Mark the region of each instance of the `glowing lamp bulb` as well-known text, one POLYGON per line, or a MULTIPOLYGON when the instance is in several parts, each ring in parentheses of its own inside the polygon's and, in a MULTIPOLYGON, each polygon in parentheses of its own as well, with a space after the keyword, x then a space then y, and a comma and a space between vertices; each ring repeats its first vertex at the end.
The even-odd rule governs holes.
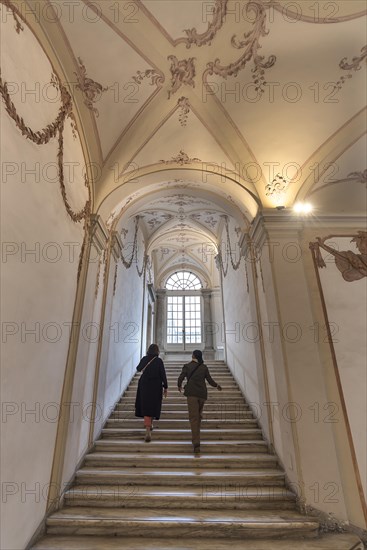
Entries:
POLYGON ((310 213, 313 209, 312 205, 309 203, 296 203, 294 206, 294 211, 297 213, 302 214, 306 214, 310 213))

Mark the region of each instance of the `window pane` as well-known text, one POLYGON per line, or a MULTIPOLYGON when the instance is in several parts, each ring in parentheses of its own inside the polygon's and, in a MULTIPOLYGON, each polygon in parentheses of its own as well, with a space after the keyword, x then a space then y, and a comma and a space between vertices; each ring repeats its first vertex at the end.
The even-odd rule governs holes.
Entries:
POLYGON ((194 274, 190 272, 186 271, 181 271, 175 273, 169 277, 165 285, 166 289, 171 290, 197 290, 203 287, 198 277, 194 274))

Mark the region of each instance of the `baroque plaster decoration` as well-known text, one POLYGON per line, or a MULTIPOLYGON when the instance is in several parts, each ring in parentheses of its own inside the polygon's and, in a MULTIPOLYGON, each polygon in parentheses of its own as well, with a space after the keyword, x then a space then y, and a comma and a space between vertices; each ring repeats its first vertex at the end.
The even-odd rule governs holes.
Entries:
POLYGON ((11 11, 15 22, 15 29, 18 35, 22 31, 24 31, 24 28, 21 22, 21 17, 18 10, 10 1, 11 0, 0 0, 1 5, 2 4, 11 11))
POLYGON ((82 92, 84 97, 84 103, 98 118, 99 114, 99 111, 94 105, 100 98, 103 92, 108 91, 109 87, 104 87, 99 83, 93 80, 87 76, 86 68, 81 58, 78 57, 79 66, 78 67, 78 71, 73 73, 77 76, 78 83, 75 87, 82 92))
POLYGON ((189 164, 193 162, 202 162, 201 159, 197 158, 191 158, 182 150, 180 150, 178 154, 176 156, 171 158, 171 160, 160 160, 159 163, 169 164, 173 162, 174 162, 182 166, 186 164, 189 164))
POLYGON ((277 197, 281 196, 285 193, 287 189, 289 184, 285 178, 278 173, 275 176, 271 183, 267 184, 265 188, 266 194, 266 196, 277 197))
POLYGON ((85 173, 85 185, 88 191, 88 198, 83 208, 78 212, 73 211, 68 200, 65 185, 63 155, 64 157, 64 142, 63 135, 66 118, 76 121, 72 112, 72 99, 70 94, 66 88, 61 82, 58 76, 54 73, 51 78, 51 84, 57 88, 60 94, 61 104, 58 114, 54 122, 51 123, 41 130, 35 131, 27 126, 23 118, 18 115, 16 108, 10 97, 7 82, 3 80, 0 73, 0 94, 4 102, 7 113, 13 120, 23 136, 37 145, 44 145, 50 142, 51 139, 57 137, 58 143, 57 161, 59 182, 62 197, 66 210, 72 221, 76 223, 86 219, 90 216, 91 204, 91 191, 89 181, 85 173))
POLYGON ((117 283, 118 267, 118 263, 116 263, 115 266, 114 276, 113 287, 113 296, 115 296, 117 283))
POLYGON ((146 223, 150 229, 151 230, 153 230, 162 225, 173 218, 174 217, 172 214, 164 213, 153 211, 149 212, 145 212, 140 214, 140 217, 145 220, 146 223))
POLYGON ((323 238, 317 237, 315 242, 311 242, 309 246, 315 258, 317 266, 320 268, 326 268, 326 264, 320 252, 320 248, 330 253, 335 259, 335 264, 337 268, 342 274, 343 279, 348 282, 352 282, 367 277, 367 231, 359 231, 357 235, 329 235, 323 238), (339 251, 332 247, 326 244, 326 241, 334 237, 352 237, 353 237, 350 242, 355 242, 360 254, 357 254, 351 250, 345 251, 339 251))
POLYGON ((214 61, 207 64, 207 68, 203 75, 203 83, 208 87, 207 80, 207 76, 216 75, 220 76, 225 79, 230 76, 236 77, 240 71, 244 69, 247 63, 252 60, 254 64, 252 71, 252 77, 254 81, 256 89, 262 93, 264 92, 265 78, 265 69, 271 68, 276 63, 276 56, 271 54, 266 61, 264 56, 259 56, 258 51, 261 47, 259 40, 270 32, 266 28, 266 7, 263 0, 257 0, 248 4, 248 9, 255 12, 255 17, 252 30, 245 33, 241 41, 233 34, 231 41, 232 46, 237 49, 245 49, 244 53, 236 61, 225 66, 221 64, 218 58, 214 61))
POLYGON ((246 283, 246 288, 248 295, 249 293, 249 283, 248 270, 247 263, 245 260, 245 267, 246 283))
POLYGON ((225 242, 226 256, 227 260, 225 266, 223 260, 223 245, 219 243, 218 249, 218 253, 216 257, 215 255, 215 260, 217 268, 222 271, 224 277, 228 275, 229 264, 230 262, 234 271, 237 271, 239 268, 243 257, 240 251, 238 260, 235 261, 233 251, 233 245, 230 239, 229 229, 228 216, 223 214, 222 218, 223 217, 225 224, 224 226, 226 231, 226 244, 225 242))
POLYGON ((218 212, 213 212, 207 211, 203 213, 195 213, 190 215, 190 218, 200 223, 208 226, 212 230, 216 229, 219 223, 218 212))
POLYGON ((100 272, 102 264, 104 263, 105 250, 103 250, 99 258, 97 272, 96 278, 95 293, 94 292, 95 299, 97 298, 99 289, 100 272))
POLYGON ((184 127, 187 125, 188 115, 190 111, 190 104, 189 99, 183 96, 178 100, 179 112, 179 121, 181 126, 184 127))
POLYGON ((358 171, 352 172, 348 174, 347 179, 349 181, 354 181, 358 183, 363 183, 367 184, 367 169, 363 170, 365 171, 358 171))
POLYGON ((228 0, 216 0, 213 9, 213 17, 212 21, 208 25, 207 30, 203 33, 199 34, 195 28, 189 29, 184 29, 187 36, 186 38, 177 39, 176 44, 181 43, 185 43, 187 48, 190 48, 193 44, 199 47, 206 45, 210 45, 212 40, 215 36, 217 32, 223 25, 226 13, 227 5, 228 0))
POLYGON ((170 70, 172 76, 171 81, 171 87, 168 91, 168 99, 183 85, 188 85, 195 88, 194 78, 196 74, 194 62, 195 58, 191 58, 185 59, 179 61, 175 55, 169 55, 167 59, 171 61, 171 65, 170 70))
POLYGON ((363 171, 356 171, 349 173, 346 177, 334 180, 331 180, 315 188, 310 191, 310 195, 319 191, 327 187, 337 184, 344 183, 348 182, 353 183, 365 184, 367 187, 367 168, 363 171))
POLYGON ((340 61, 339 66, 341 69, 349 73, 345 76, 341 76, 335 85, 335 89, 339 90, 343 87, 347 80, 352 78, 354 72, 359 71, 362 67, 363 61, 367 62, 367 45, 361 49, 361 55, 353 57, 351 62, 348 62, 347 58, 345 57, 340 61))
POLYGON ((148 69, 144 71, 137 70, 136 75, 132 76, 132 80, 137 84, 140 85, 143 81, 145 79, 150 79, 150 80, 149 84, 158 86, 162 85, 165 79, 163 73, 162 73, 156 69, 148 69))

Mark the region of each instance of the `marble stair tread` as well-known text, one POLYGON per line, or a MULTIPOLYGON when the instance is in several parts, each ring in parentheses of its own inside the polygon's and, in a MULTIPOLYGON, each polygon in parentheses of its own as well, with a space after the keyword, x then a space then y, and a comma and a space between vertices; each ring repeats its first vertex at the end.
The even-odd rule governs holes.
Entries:
MULTIPOLYGON (((226 440, 229 441, 233 439, 255 439, 257 438, 262 439, 262 433, 260 429, 254 428, 239 428, 235 429, 228 429, 224 430, 212 429, 201 429, 201 441, 216 439, 226 440)), ((191 431, 189 428, 185 429, 181 428, 160 428, 159 430, 153 431, 153 436, 155 440, 165 440, 167 439, 191 441, 191 431)), ((145 432, 143 427, 134 429, 135 428, 116 428, 109 427, 102 430, 102 437, 117 437, 128 438, 132 437, 143 438, 145 432)))
MULTIPOLYGON (((217 405, 229 403, 244 403, 244 398, 240 394, 236 395, 231 395, 216 391, 215 394, 210 395, 209 400, 217 405)), ((186 397, 178 392, 176 396, 169 395, 165 400, 164 398, 162 407, 164 407, 164 404, 174 404, 182 402, 186 404, 186 397)), ((136 396, 134 392, 130 395, 122 398, 121 403, 135 403, 136 396)))
POLYGON ((170 507, 189 508, 193 506, 205 508, 209 505, 221 509, 226 507, 238 508, 242 505, 257 507, 267 504, 269 508, 283 502, 295 506, 296 495, 284 487, 274 486, 257 487, 253 486, 243 488, 233 487, 213 487, 209 489, 204 487, 150 486, 115 485, 98 485, 98 486, 78 484, 74 486, 65 493, 65 500, 67 505, 75 505, 75 501, 82 503, 76 505, 88 506, 99 506, 102 501, 111 506, 138 506, 148 508, 152 506, 162 508, 170 507))
POLYGON ((150 464, 158 469, 162 463, 167 462, 170 467, 211 468, 219 468, 228 469, 254 466, 255 467, 261 467, 276 466, 278 461, 276 456, 265 453, 219 454, 212 454, 207 456, 202 454, 198 456, 192 453, 184 454, 170 454, 160 453, 154 454, 147 449, 145 453, 139 453, 137 456, 132 453, 106 453, 96 452, 86 455, 85 460, 86 466, 92 465, 97 467, 110 466, 123 466, 128 464, 132 467, 139 468, 150 464))
MULTIPOLYGON (((228 412, 221 412, 220 410, 216 412, 214 410, 209 414, 204 411, 203 416, 203 421, 234 420, 240 421, 244 419, 255 419, 251 411, 244 411, 238 412, 234 411, 228 412)), ((188 419, 188 410, 176 411, 170 411, 164 410, 161 416, 161 420, 183 420, 188 419)), ((122 410, 117 410, 112 412, 110 419, 119 419, 121 420, 135 418, 135 410, 126 411, 122 410)))
POLYGON ((198 510, 166 509, 145 509, 143 514, 141 508, 71 507, 66 507, 51 515, 46 522, 47 533, 82 534, 137 535, 141 536, 145 534, 154 536, 159 533, 163 536, 188 536, 220 538, 229 537, 258 537, 262 535, 268 538, 276 536, 284 537, 291 533, 306 537, 318 537, 319 525, 318 521, 309 516, 303 516, 294 510, 226 510, 218 509, 212 510, 202 509, 198 510))
POLYGON ((151 468, 113 468, 83 467, 76 472, 76 483, 91 484, 107 484, 109 485, 130 483, 136 485, 150 485, 154 484, 186 486, 189 485, 196 485, 202 487, 204 483, 208 486, 218 486, 222 484, 228 487, 232 486, 243 487, 251 485, 264 486, 275 485, 284 486, 285 478, 284 471, 273 467, 259 469, 255 468, 230 469, 206 469, 196 468, 189 470, 183 470, 180 468, 171 468, 167 469, 161 468, 158 470, 151 468))
POLYGON ((136 487, 132 489, 130 485, 130 491, 126 491, 123 495, 123 488, 120 488, 120 493, 115 494, 98 492, 88 494, 84 491, 83 493, 76 492, 65 495, 64 506, 82 507, 129 508, 138 508, 142 509, 142 514, 145 514, 146 509, 164 510, 168 508, 177 508, 181 510, 211 510, 215 509, 226 510, 233 510, 233 509, 246 511, 255 510, 295 510, 296 506, 295 500, 283 498, 261 498, 254 496, 240 498, 228 496, 224 499, 219 496, 206 497, 204 501, 202 497, 195 498, 188 496, 173 495, 164 496, 148 494, 140 494, 136 487), (149 498, 149 504, 146 502, 149 498))
MULTIPOLYGON (((200 539, 200 548, 196 538, 176 540, 178 538, 147 538, 83 536, 56 536, 47 535, 30 550, 150 550, 213 550, 213 539, 200 539)), ((320 539, 304 540, 300 539, 280 540, 229 540, 215 540, 215 550, 334 550, 350 550, 357 547, 360 540, 356 535, 346 534, 325 534, 320 539)))
MULTIPOLYGON (((214 440, 214 441, 202 443, 201 448, 202 453, 229 453, 256 452, 256 449, 263 449, 259 452, 265 452, 268 448, 267 442, 262 440, 231 440, 233 441, 214 440)), ((147 444, 142 439, 138 441, 133 439, 116 440, 110 439, 103 439, 96 442, 94 448, 97 451, 108 452, 115 452, 121 450, 133 453, 147 451, 147 444)), ((160 452, 164 451, 165 453, 190 452, 192 449, 192 443, 189 441, 175 441, 153 440, 149 444, 149 450, 152 452, 160 452)))
MULTIPOLYGON (((228 429, 255 428, 259 427, 256 419, 248 418, 244 418, 242 419, 223 420, 221 419, 206 419, 201 422, 201 430, 210 429, 224 430, 228 429)), ((163 415, 159 421, 155 421, 153 426, 155 430, 170 428, 174 429, 185 428, 190 429, 190 423, 188 418, 184 419, 165 418, 163 415)), ((141 418, 122 419, 116 418, 111 418, 105 423, 105 428, 136 428, 141 428, 143 423, 141 418)))
MULTIPOLYGON (((242 400, 238 400, 238 402, 231 402, 218 406, 219 405, 208 400, 204 408, 204 413, 212 412, 217 411, 231 411, 246 410, 251 411, 250 407, 242 400)), ((186 399, 182 399, 180 402, 174 403, 168 403, 164 399, 162 406, 162 411, 188 411, 186 399)), ((128 404, 128 403, 122 401, 118 402, 114 410, 126 410, 135 411, 135 401, 128 404)))
POLYGON ((265 512, 258 510, 247 512, 240 510, 221 510, 221 509, 197 511, 191 514, 189 510, 173 509, 165 510, 163 514, 161 510, 152 510, 146 511, 143 517, 140 509, 109 509, 96 507, 92 509, 85 507, 65 507, 52 514, 48 519, 48 522, 52 522, 62 519, 88 521, 102 519, 117 521, 127 519, 140 522, 150 522, 154 521, 165 522, 207 522, 211 524, 220 522, 239 523, 276 523, 281 524, 287 522, 294 522, 311 523, 318 527, 317 519, 310 516, 305 516, 296 511, 291 510, 287 511, 269 510, 265 512))

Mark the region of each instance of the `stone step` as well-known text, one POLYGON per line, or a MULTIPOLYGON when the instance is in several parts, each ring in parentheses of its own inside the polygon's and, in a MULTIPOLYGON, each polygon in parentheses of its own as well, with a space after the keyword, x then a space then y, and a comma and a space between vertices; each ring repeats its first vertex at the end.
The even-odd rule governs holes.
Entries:
MULTIPOLYGON (((250 428, 246 429, 226 429, 226 431, 214 429, 201 429, 201 440, 205 442, 206 441, 216 439, 229 441, 235 439, 262 439, 262 430, 255 428, 250 428)), ((168 440, 191 441, 191 429, 180 429, 160 428, 159 430, 153 431, 152 437, 156 440, 168 440)), ((105 438, 111 437, 116 438, 131 438, 144 439, 145 431, 142 427, 141 429, 125 428, 104 428, 102 431, 102 437, 105 438)))
POLYGON ((246 510, 253 509, 295 509, 295 494, 283 487, 245 487, 240 490, 234 487, 230 488, 215 488, 187 487, 163 486, 99 485, 98 487, 89 485, 76 485, 65 493, 65 505, 67 506, 144 508, 148 507, 160 509, 172 508, 187 509, 229 509, 233 508, 246 510))
MULTIPOLYGON (((223 430, 249 427, 250 428, 257 428, 258 424, 256 419, 247 418, 247 419, 222 420, 210 419, 203 420, 201 424, 201 429, 205 430, 206 428, 211 429, 223 430)), ((167 419, 163 414, 160 420, 154 420, 154 429, 157 430, 168 428, 178 429, 183 428, 190 428, 190 423, 188 418, 184 419, 167 419)), ((143 426, 143 418, 122 419, 114 418, 107 421, 105 425, 106 428, 135 428, 137 429, 143 426)))
MULTIPOLYGON (((211 377, 215 379, 220 377, 221 376, 231 376, 232 380, 234 377, 232 373, 226 368, 220 367, 209 367, 209 373, 211 377)), ((182 371, 182 366, 178 368, 167 368, 165 365, 166 376, 172 376, 172 378, 176 378, 177 379, 180 375, 182 371)), ((140 373, 136 372, 134 376, 136 375, 140 376, 140 373)))
MULTIPOLYGON (((241 412, 233 411, 228 411, 214 410, 209 412, 204 409, 203 417, 203 421, 221 421, 225 422, 229 420, 240 422, 245 419, 254 419, 253 413, 249 410, 242 410, 241 412)), ((180 410, 166 410, 166 406, 165 409, 162 413, 161 420, 183 420, 188 419, 188 408, 180 410)), ((119 409, 112 412, 110 416, 111 420, 117 419, 122 420, 126 420, 135 418, 135 408, 131 407, 130 410, 119 409)), ((160 421, 155 421, 156 423, 160 421)))
MULTIPOLYGON (((238 398, 242 398, 242 394, 238 388, 224 388, 221 393, 222 396, 230 397, 234 396, 238 398)), ((186 398, 184 395, 179 392, 176 385, 168 387, 168 395, 167 399, 170 397, 180 397, 182 394, 186 398)), ((133 396, 135 397, 137 390, 136 388, 130 388, 125 391, 124 398, 133 396)), ((220 392, 215 388, 208 389, 208 398, 210 399, 215 396, 220 392)))
MULTIPOLYGON (((223 406, 229 403, 236 404, 240 405, 244 403, 244 399, 238 391, 236 394, 231 394, 231 395, 216 391, 216 393, 209 396, 209 401, 218 406, 223 406)), ((187 403, 186 397, 182 394, 178 394, 174 396, 170 395, 166 398, 163 399, 162 408, 167 404, 172 404, 187 403)), ((131 396, 123 396, 119 403, 126 404, 135 404, 135 394, 131 394, 131 396)))
MULTIPOLYGON (((242 396, 241 390, 236 384, 227 382, 222 382, 218 380, 215 381, 220 384, 222 388, 223 393, 233 392, 237 392, 242 396)), ((167 379, 168 385, 168 390, 179 393, 177 384, 177 380, 171 381, 167 379)), ((138 380, 133 380, 129 385, 125 392, 128 391, 136 391, 138 384, 138 380)), ((209 394, 210 393, 214 394, 218 392, 218 388, 207 384, 206 386, 209 394)), ((185 387, 186 381, 182 385, 183 389, 185 387)))
MULTIPOLYGON (((235 440, 231 441, 215 440, 211 442, 206 442, 201 444, 201 450, 202 454, 237 453, 247 453, 268 452, 268 446, 266 442, 262 440, 235 440)), ((103 439, 95 442, 94 450, 98 452, 123 452, 138 453, 147 451, 147 444, 141 439, 140 441, 123 439, 124 440, 103 439)), ((153 453, 187 453, 192 451, 192 445, 190 441, 158 441, 154 439, 149 443, 149 451, 153 453)))
POLYGON ((103 485, 139 485, 180 486, 195 486, 203 489, 213 487, 218 489, 222 488, 235 487, 241 491, 241 487, 256 486, 279 486, 284 487, 285 475, 282 470, 273 468, 262 469, 248 468, 227 470, 221 469, 205 469, 197 468, 190 470, 183 470, 179 468, 156 469, 152 468, 114 468, 88 468, 84 467, 77 471, 75 480, 76 484, 103 485))
POLYGON ((147 510, 142 514, 142 509, 65 507, 49 517, 46 522, 47 533, 52 534, 131 536, 190 537, 203 538, 267 538, 293 536, 312 538, 318 536, 319 526, 317 521, 293 511, 264 511, 252 510, 244 513, 240 510, 202 510, 195 512, 173 509, 166 509, 163 516, 161 510, 147 510))
POLYGON ((244 453, 212 454, 208 455, 202 454, 196 457, 193 453, 181 454, 154 453, 149 451, 149 445, 147 445, 146 452, 137 454, 129 453, 92 452, 86 455, 84 463, 86 467, 113 468, 145 468, 149 467, 154 468, 158 472, 163 463, 165 467, 174 468, 194 469, 198 468, 213 469, 217 469, 270 468, 276 468, 278 463, 276 455, 265 453, 244 453))
MULTIPOLYGON (((204 413, 210 413, 221 411, 227 412, 231 411, 240 412, 246 410, 251 410, 248 404, 243 401, 223 403, 221 404, 214 403, 210 400, 205 403, 204 408, 204 413)), ((186 398, 180 400, 180 402, 174 403, 169 403, 164 399, 163 404, 164 410, 170 411, 174 410, 187 412, 188 408, 186 398)), ((114 410, 116 411, 121 410, 126 410, 131 411, 135 410, 135 399, 128 404, 123 402, 118 402, 114 410)))
MULTIPOLYGON (((224 380, 228 382, 235 382, 235 379, 232 374, 228 371, 219 371, 221 372, 217 372, 217 376, 219 376, 224 380)), ((166 369, 166 372, 167 380, 171 380, 177 384, 177 380, 181 373, 181 369, 175 372, 171 372, 166 369)), ((141 374, 140 372, 136 372, 133 376, 132 380, 139 380, 141 374)), ((213 372, 215 371, 211 371, 211 373, 213 372)))
MULTIPOLYGON (((129 550, 213 550, 213 540, 201 538, 199 547, 197 539, 184 537, 178 542, 176 538, 155 538, 151 537, 145 538, 85 536, 53 536, 47 535, 34 545, 31 550, 129 550)), ((359 550, 364 547, 356 535, 342 533, 340 534, 325 534, 319 539, 307 539, 267 540, 261 539, 249 540, 224 539, 215 541, 215 550, 337 550, 359 550)))

